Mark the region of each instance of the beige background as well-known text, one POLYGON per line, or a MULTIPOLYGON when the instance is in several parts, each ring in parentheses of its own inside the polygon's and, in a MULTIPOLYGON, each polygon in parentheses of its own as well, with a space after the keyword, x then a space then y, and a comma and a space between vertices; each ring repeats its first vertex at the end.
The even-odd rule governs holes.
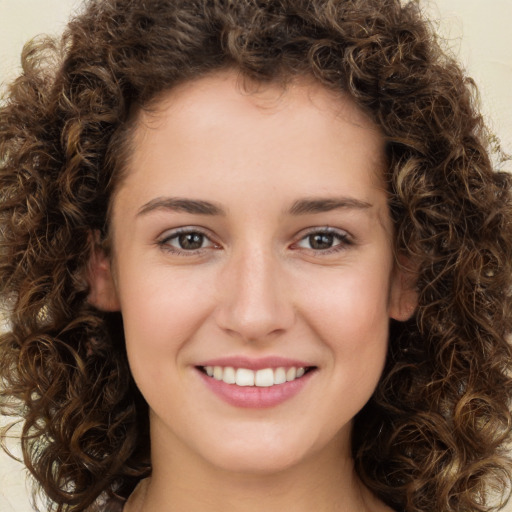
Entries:
MULTIPOLYGON (((484 112, 491 129, 499 136, 503 150, 512 155, 512 0, 439 0, 424 3, 439 30, 447 39, 447 44, 460 58, 464 65, 480 86, 484 112)), ((59 34, 69 16, 81 3, 77 0, 0 0, 0 82, 5 82, 13 78, 19 71, 19 55, 25 41, 40 33, 59 34)), ((22 466, 0 453, 0 512, 30 512, 28 493, 22 466)), ((512 171, 512 162, 505 166, 512 171)), ((506 510, 512 512, 512 503, 506 510)))

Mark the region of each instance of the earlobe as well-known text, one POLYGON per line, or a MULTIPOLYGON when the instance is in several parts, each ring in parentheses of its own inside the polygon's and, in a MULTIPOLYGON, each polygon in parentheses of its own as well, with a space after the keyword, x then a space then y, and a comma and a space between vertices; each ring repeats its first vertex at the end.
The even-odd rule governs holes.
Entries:
POLYGON ((411 318, 416 310, 418 303, 418 295, 416 285, 417 272, 413 268, 411 262, 404 256, 398 256, 392 279, 390 299, 389 316, 395 320, 403 322, 411 318))
POLYGON ((87 273, 87 279, 89 286, 88 302, 100 310, 108 312, 120 311, 120 306, 114 279, 112 273, 111 260, 99 240, 99 232, 91 233, 92 247, 87 273))

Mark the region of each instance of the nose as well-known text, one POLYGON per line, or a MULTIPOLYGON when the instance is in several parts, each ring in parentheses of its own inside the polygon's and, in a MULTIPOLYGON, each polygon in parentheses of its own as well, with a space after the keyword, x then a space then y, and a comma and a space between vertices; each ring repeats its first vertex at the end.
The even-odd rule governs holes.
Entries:
POLYGON ((295 313, 290 289, 286 284, 286 278, 278 258, 269 251, 259 248, 252 247, 231 256, 220 277, 219 287, 221 299, 217 309, 217 324, 225 331, 245 341, 259 341, 272 338, 287 331, 295 321, 295 313))

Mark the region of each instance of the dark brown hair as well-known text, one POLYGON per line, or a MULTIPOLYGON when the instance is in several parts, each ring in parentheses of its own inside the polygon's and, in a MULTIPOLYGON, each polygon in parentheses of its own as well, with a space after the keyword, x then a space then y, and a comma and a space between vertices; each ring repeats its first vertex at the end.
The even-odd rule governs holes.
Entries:
POLYGON ((150 473, 147 407, 129 375, 120 314, 105 314, 88 305, 86 271, 96 233, 107 234, 109 201, 129 150, 133 113, 176 85, 227 67, 259 82, 284 82, 298 75, 309 76, 331 89, 346 92, 386 134, 390 207, 395 225, 395 250, 414 262, 419 305, 411 321, 391 324, 387 365, 375 395, 355 419, 353 454, 359 476, 376 495, 393 508, 409 512, 490 511, 493 491, 508 490, 510 463, 504 448, 510 436, 511 350, 507 340, 511 330, 511 266, 512 242, 511 177, 493 169, 489 156, 488 137, 475 104, 474 84, 439 46, 417 3, 391 0, 90 0, 68 27, 60 44, 47 39, 30 43, 23 52, 23 73, 9 88, 0 111, 0 291, 9 309, 11 330, 0 338, 1 405, 23 417, 22 448, 26 464, 48 499, 48 510, 83 512, 101 495, 127 497, 138 480, 150 473))

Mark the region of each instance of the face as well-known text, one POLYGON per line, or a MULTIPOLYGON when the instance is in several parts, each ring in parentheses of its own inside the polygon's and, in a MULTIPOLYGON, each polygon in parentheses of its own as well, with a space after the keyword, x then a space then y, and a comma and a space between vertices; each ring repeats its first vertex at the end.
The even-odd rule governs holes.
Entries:
POLYGON ((239 471, 277 471, 328 453, 349 453, 351 421, 371 396, 381 375, 386 355, 389 317, 402 317, 403 290, 392 259, 392 230, 383 178, 383 139, 377 128, 349 101, 313 83, 298 81, 285 89, 268 85, 242 91, 233 73, 221 73, 189 83, 168 93, 151 113, 140 113, 129 169, 112 202, 112 274, 97 278, 96 301, 122 310, 127 350, 132 373, 150 408, 153 453, 187 454, 214 467, 239 471))

